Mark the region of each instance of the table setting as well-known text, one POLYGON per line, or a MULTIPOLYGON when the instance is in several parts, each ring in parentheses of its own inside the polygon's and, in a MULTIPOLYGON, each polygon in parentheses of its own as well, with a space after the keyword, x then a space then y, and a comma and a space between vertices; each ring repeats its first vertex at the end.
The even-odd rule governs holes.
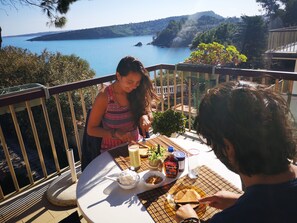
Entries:
MULTIPOLYGON (((185 202, 185 197, 197 196, 202 197, 213 194, 221 190, 227 190, 239 193, 242 191, 205 165, 197 166, 189 172, 188 167, 188 161, 191 156, 200 156, 194 151, 192 155, 186 150, 166 136, 159 135, 144 142, 140 142, 136 148, 155 147, 159 145, 167 150, 168 147, 173 147, 175 151, 180 151, 186 154, 186 157, 183 171, 178 171, 177 177, 173 178, 166 177, 166 172, 163 167, 152 169, 149 164, 149 156, 141 156, 134 151, 132 157, 129 153, 128 144, 120 146, 107 152, 113 162, 101 163, 104 167, 107 170, 112 163, 114 171, 102 173, 100 180, 96 188, 104 188, 103 194, 100 192, 102 199, 87 206, 82 203, 90 203, 87 199, 83 199, 84 193, 79 194, 78 205, 82 210, 83 215, 91 222, 96 222, 95 209, 100 206, 104 207, 106 211, 109 210, 111 214, 115 208, 122 211, 123 216, 112 216, 113 220, 104 220, 107 222, 113 222, 117 219, 124 219, 128 220, 131 215, 144 222, 175 222, 175 212, 179 205, 189 202, 196 206, 195 210, 201 220, 207 220, 220 210, 208 206, 208 204, 198 204, 193 200, 185 202), (192 175, 188 175, 191 171, 192 175)), ((90 192, 85 191, 85 195, 92 199, 97 200, 92 196, 88 195, 90 192)), ((92 170, 93 171, 94 179, 96 170, 92 170)), ((82 188, 79 181, 78 186, 82 188)))

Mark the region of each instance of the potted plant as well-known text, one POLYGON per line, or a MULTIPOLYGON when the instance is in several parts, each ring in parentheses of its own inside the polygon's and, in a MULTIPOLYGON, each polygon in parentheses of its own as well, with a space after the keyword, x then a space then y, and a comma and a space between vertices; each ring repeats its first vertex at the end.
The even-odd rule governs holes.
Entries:
POLYGON ((157 169, 162 163, 164 158, 165 148, 159 145, 157 146, 153 146, 148 149, 148 154, 149 166, 153 169, 157 169))
POLYGON ((154 112, 153 114, 154 120, 152 124, 153 132, 154 134, 159 133, 168 137, 169 137, 174 133, 184 134, 185 130, 186 118, 182 113, 173 111, 172 109, 169 109, 164 112, 154 112))

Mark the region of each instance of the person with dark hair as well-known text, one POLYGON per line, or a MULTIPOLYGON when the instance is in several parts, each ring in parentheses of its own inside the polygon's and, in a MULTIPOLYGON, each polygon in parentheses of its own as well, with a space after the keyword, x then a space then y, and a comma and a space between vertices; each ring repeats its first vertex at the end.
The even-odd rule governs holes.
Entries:
MULTIPOLYGON (((265 87, 254 83, 241 81, 225 83, 207 91, 201 102, 196 120, 197 133, 203 137, 219 159, 231 170, 239 174, 245 187, 244 194, 236 194, 225 191, 220 191, 213 195, 209 195, 200 199, 200 202, 208 202, 210 206, 223 210, 211 218, 208 222, 215 223, 275 223, 285 222, 290 223, 296 222, 297 202, 297 167, 293 164, 293 160, 296 156, 296 129, 294 129, 294 120, 285 100, 280 95, 265 87)), ((185 222, 199 222, 196 212, 188 205, 184 205, 175 212, 178 218, 185 222)))
POLYGON ((140 61, 133 57, 128 56, 121 59, 116 70, 116 81, 104 89, 104 91, 100 92, 96 98, 90 114, 87 129, 87 133, 91 136, 102 137, 101 150, 107 150, 126 142, 141 140, 141 134, 144 138, 149 129, 153 120, 151 108, 152 106, 152 102, 158 98, 154 91, 148 72, 140 61), (139 135, 139 126, 141 131, 139 135), (99 127, 101 123, 103 127, 99 127))

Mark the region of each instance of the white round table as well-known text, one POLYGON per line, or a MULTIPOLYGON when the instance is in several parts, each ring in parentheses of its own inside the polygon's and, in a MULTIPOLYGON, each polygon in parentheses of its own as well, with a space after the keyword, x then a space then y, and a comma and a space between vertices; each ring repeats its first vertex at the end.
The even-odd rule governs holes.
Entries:
MULTIPOLYGON (((77 204, 85 219, 89 222, 102 222, 106 223, 125 222, 137 223, 142 222, 149 223, 154 221, 139 200, 137 196, 140 193, 150 189, 145 186, 141 180, 136 188, 129 190, 125 190, 119 187, 117 183, 105 178, 105 176, 117 176, 121 171, 108 152, 104 152, 90 163, 85 169, 81 175, 77 184, 76 194, 77 196, 77 204)), ((171 138, 175 143, 186 149, 195 147, 200 149, 199 159, 197 159, 197 165, 206 165, 212 169, 239 188, 241 188, 241 182, 239 176, 228 170, 215 156, 213 152, 209 152, 209 148, 196 142, 192 142, 187 140, 171 138)), ((174 179, 166 178, 164 184, 171 183, 174 179)), ((184 176, 187 172, 187 160, 185 170, 178 177, 184 176)), ((139 173, 141 178, 147 171, 139 173)))

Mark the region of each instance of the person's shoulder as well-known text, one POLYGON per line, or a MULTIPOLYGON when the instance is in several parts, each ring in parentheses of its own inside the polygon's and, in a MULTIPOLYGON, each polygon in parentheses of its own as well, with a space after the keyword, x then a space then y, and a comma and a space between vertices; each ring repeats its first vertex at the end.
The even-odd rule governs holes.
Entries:
POLYGON ((100 91, 96 97, 95 101, 95 105, 97 103, 103 104, 101 103, 107 103, 108 101, 108 95, 105 89, 104 89, 100 91))

